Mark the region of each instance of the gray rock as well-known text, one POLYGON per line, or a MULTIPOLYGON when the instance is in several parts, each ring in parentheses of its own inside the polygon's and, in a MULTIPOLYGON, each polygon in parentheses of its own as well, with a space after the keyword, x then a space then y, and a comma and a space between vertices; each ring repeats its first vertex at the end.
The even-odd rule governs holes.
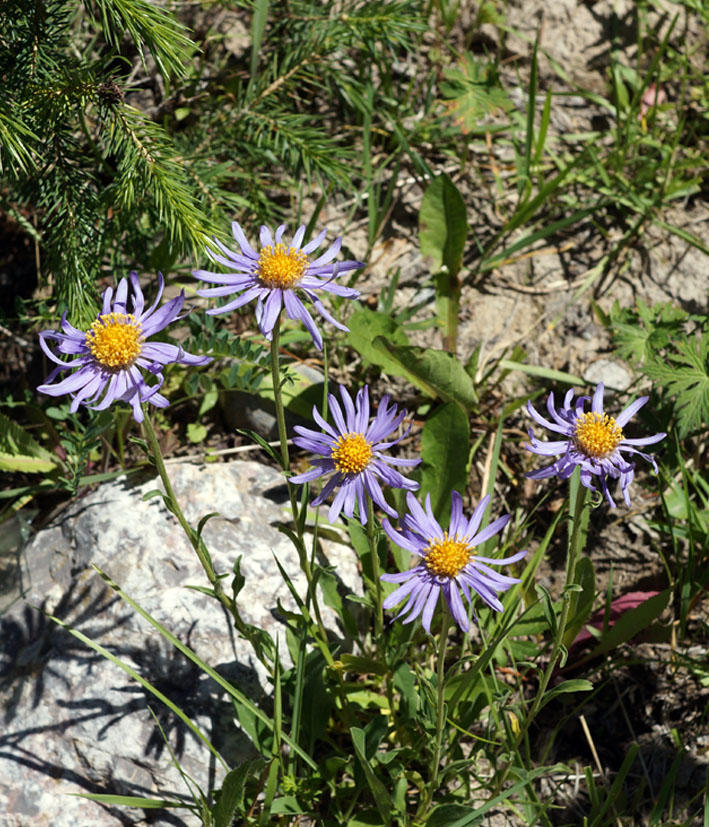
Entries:
POLYGON ((587 367, 583 375, 584 380, 592 385, 596 385, 600 382, 604 382, 604 386, 616 390, 623 391, 630 387, 632 380, 632 376, 622 364, 608 359, 598 359, 587 367))
MULTIPOLYGON (((254 755, 252 746, 234 722, 233 708, 218 685, 178 652, 110 588, 91 566, 98 566, 138 604, 254 700, 269 702, 267 672, 247 642, 238 638, 217 603, 187 585, 208 585, 195 554, 159 496, 143 501, 143 495, 159 486, 156 478, 135 486, 124 478, 105 484, 73 503, 59 522, 37 534, 24 551, 32 582, 23 602, 18 602, 0 620, 0 709, 4 722, 0 738, 0 824, 4 827, 70 827, 148 824, 167 825, 199 825, 199 820, 184 809, 157 812, 105 806, 67 793, 106 793, 161 798, 189 793, 170 757, 171 748, 182 767, 206 791, 219 785, 224 771, 208 750, 164 705, 122 670, 33 608, 52 613, 102 646, 154 684, 195 721, 231 767, 254 755), (168 750, 150 709, 154 712, 170 743, 168 750)), ((230 572, 236 557, 241 554, 246 585, 239 598, 244 619, 278 637, 281 657, 287 666, 290 662, 285 645, 285 627, 277 612, 277 599, 289 610, 295 606, 274 562, 274 554, 289 573, 301 595, 306 591, 296 552, 275 524, 288 521, 287 494, 279 473, 263 464, 239 462, 201 466, 180 463, 169 467, 173 485, 189 520, 194 524, 207 512, 221 512, 205 524, 204 536, 218 572, 230 572)), ((349 546, 323 541, 320 548, 348 591, 361 591, 356 558, 349 546)), ((335 635, 342 636, 331 613, 325 619, 335 635)))

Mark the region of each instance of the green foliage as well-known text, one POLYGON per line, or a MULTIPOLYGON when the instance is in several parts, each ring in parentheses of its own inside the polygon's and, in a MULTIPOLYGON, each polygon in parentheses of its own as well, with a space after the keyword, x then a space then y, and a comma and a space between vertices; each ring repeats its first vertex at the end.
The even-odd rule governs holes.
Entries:
POLYGON ((190 352, 211 355, 217 362, 219 366, 218 372, 211 377, 195 374, 188 375, 185 380, 186 389, 191 396, 196 396, 200 390, 206 391, 205 383, 217 382, 219 386, 229 390, 242 390, 253 394, 259 390, 268 371, 269 359, 268 351, 259 343, 236 336, 228 330, 219 328, 214 317, 205 315, 192 315, 189 321, 192 334, 184 348, 190 352))
POLYGON ((693 316, 670 304, 655 305, 652 309, 640 301, 635 309, 621 309, 616 302, 607 320, 613 332, 614 342, 620 355, 628 360, 651 381, 663 400, 671 398, 679 435, 683 439, 709 423, 709 325, 706 318, 693 316))
POLYGON ((360 307, 349 317, 348 322, 349 331, 347 335, 348 342, 365 361, 379 367, 386 373, 396 376, 399 372, 398 363, 389 357, 386 352, 374 345, 374 340, 379 336, 385 337, 387 341, 395 345, 409 345, 409 340, 403 328, 390 314, 373 311, 366 307, 360 307))
POLYGON ((97 18, 102 32, 108 44, 119 50, 126 31, 139 51, 140 49, 144 61, 143 46, 147 45, 161 73, 167 77, 172 75, 179 77, 185 74, 191 58, 196 48, 187 29, 178 22, 167 10, 143 0, 93 0, 88 6, 88 12, 97 18), (94 15, 94 10, 99 13, 94 15))
POLYGON ((469 53, 464 53, 459 60, 458 65, 445 70, 444 80, 441 84, 441 93, 451 114, 464 134, 478 131, 480 122, 485 116, 503 114, 510 110, 513 104, 501 84, 499 73, 494 63, 490 60, 479 58, 469 53))
POLYGON ((398 366, 398 372, 429 396, 448 402, 455 402, 466 410, 474 410, 478 403, 478 397, 473 380, 453 354, 436 349, 413 346, 395 345, 386 340, 384 336, 378 336, 374 341, 374 345, 398 366))
POLYGON ((452 490, 464 493, 467 483, 468 452, 464 449, 470 442, 470 427, 467 415, 457 404, 450 402, 439 407, 427 419, 421 435, 421 451, 422 467, 420 480, 421 484, 419 495, 422 500, 430 493, 434 516, 445 523, 449 515, 452 490))
POLYGON ((395 97, 375 109, 363 91, 375 73, 391 80, 390 61, 414 48, 422 25, 422 6, 414 0, 386 4, 349 0, 336 10, 311 2, 258 4, 249 76, 243 59, 212 48, 216 33, 209 28, 217 14, 206 9, 207 32, 200 42, 180 18, 189 19, 189 10, 171 11, 143 0, 93 0, 82 15, 70 0, 53 0, 39 5, 11 0, 3 8, 4 24, 0 39, 0 75, 5 79, 0 104, 0 165, 4 197, 17 215, 36 215, 42 277, 52 286, 55 300, 78 322, 90 320, 98 277, 134 269, 151 272, 200 258, 210 235, 223 235, 235 213, 244 221, 278 218, 284 206, 272 193, 305 184, 352 193, 355 188, 355 153, 346 137, 366 113, 379 124, 400 115, 395 97), (362 69, 354 74, 344 70, 342 64, 353 59, 362 69))
POLYGON ((0 470, 30 473, 47 473, 53 470, 57 464, 57 458, 39 444, 25 429, 0 412, 0 470))
POLYGON ((640 367, 653 361, 660 352, 684 335, 688 314, 680 308, 669 303, 661 304, 649 307, 642 300, 638 302, 635 310, 622 309, 616 300, 610 313, 610 324, 612 328, 614 345, 620 357, 640 367))
POLYGON ((460 273, 468 228, 465 201, 455 185, 446 174, 440 174, 429 186, 424 194, 419 215, 419 237, 422 256, 431 258, 436 284, 436 304, 439 322, 446 332, 445 343, 453 353, 456 349, 457 333, 461 288, 460 273))

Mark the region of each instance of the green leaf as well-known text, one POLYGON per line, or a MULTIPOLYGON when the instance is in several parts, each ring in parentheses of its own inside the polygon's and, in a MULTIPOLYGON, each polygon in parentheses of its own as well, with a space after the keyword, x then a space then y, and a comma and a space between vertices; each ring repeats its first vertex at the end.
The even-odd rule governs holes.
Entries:
POLYGON ((451 351, 455 350, 461 290, 461 285, 458 275, 461 267, 468 226, 465 201, 452 181, 446 174, 442 173, 434 179, 425 192, 419 216, 419 235, 421 254, 432 259, 436 287, 436 307, 439 323, 446 330, 446 345, 451 351))
POLYGON ((271 809, 272 814, 302 815, 307 813, 307 810, 303 809, 303 807, 295 796, 290 795, 288 796, 283 796, 274 799, 271 809))
POLYGON ((347 336, 350 346, 359 353, 364 360, 379 367, 386 373, 392 375, 399 375, 400 371, 398 363, 373 344, 375 338, 382 336, 395 345, 409 345, 408 338, 402 327, 389 315, 371 310, 365 307, 360 307, 348 318, 347 322, 349 329, 347 336))
POLYGON ((364 730, 353 726, 350 731, 356 755, 364 772, 367 782, 384 825, 388 827, 391 822, 393 803, 391 797, 383 783, 374 772, 366 755, 365 734, 364 730))
POLYGON ((343 653, 340 658, 345 670, 349 672, 353 672, 357 674, 376 674, 382 676, 386 675, 388 671, 387 667, 383 664, 371 658, 351 654, 347 653, 343 653))
POLYGON ((531 365, 505 359, 501 359, 498 364, 499 368, 506 370, 517 370, 526 374, 543 378, 550 381, 566 383, 572 385, 586 385, 583 379, 575 375, 541 366, 531 365))
POLYGON ((421 457, 423 461, 420 495, 422 499, 430 493, 433 510, 437 519, 444 521, 450 510, 450 497, 453 490, 464 491, 467 480, 467 466, 469 451, 470 429, 468 417, 456 403, 447 403, 435 410, 425 423, 421 438, 421 457))
POLYGON ((425 191, 419 215, 419 237, 421 256, 432 258, 433 270, 437 271, 445 268, 450 276, 456 277, 461 267, 468 227, 467 222, 465 201, 453 182, 446 174, 442 173, 435 178, 425 191))
POLYGON ((709 422, 709 335, 702 336, 698 332, 694 338, 678 341, 676 345, 676 353, 667 353, 664 360, 655 360, 646 366, 645 373, 663 387, 667 394, 676 396, 675 407, 679 435, 682 439, 709 422))
POLYGON ((444 80, 440 85, 442 95, 446 100, 446 104, 457 125, 465 133, 477 130, 482 117, 508 111, 512 106, 512 102, 502 87, 497 69, 493 63, 466 52, 461 57, 457 66, 446 69, 444 73, 444 80))
POLYGON ((258 764, 262 769, 262 762, 255 762, 247 761, 229 772, 224 779, 218 800, 212 811, 214 822, 214 827, 230 827, 233 818, 237 811, 242 815, 245 783, 255 764, 258 764))
POLYGON ((207 428, 203 425, 199 423, 188 423, 187 425, 186 434, 188 439, 191 443, 196 444, 203 442, 206 438, 207 434, 207 428))
POLYGON ((453 354, 439 350, 414 346, 395 346, 380 335, 374 342, 375 346, 391 357, 399 366, 399 374, 404 376, 425 393, 434 398, 439 398, 446 402, 455 402, 465 409, 470 410, 476 407, 478 399, 473 380, 466 372, 463 366, 453 354))
POLYGON ((419 698, 416 689, 416 682, 414 674, 409 665, 405 662, 401 662, 393 671, 392 676, 395 689, 400 693, 400 699, 398 709, 398 715, 403 721, 411 720, 415 717, 419 704, 419 698))
POLYGON ((29 456, 0 452, 0 471, 31 473, 47 473, 53 470, 57 467, 55 463, 50 461, 44 460, 29 456))
POLYGON ((651 309, 640 299, 636 309, 622 308, 615 302, 610 312, 609 324, 612 330, 614 344, 619 356, 640 366, 653 361, 659 351, 671 344, 675 340, 681 337, 681 332, 686 322, 688 313, 669 303, 654 305, 651 309))
POLYGON ((186 808, 192 806, 187 803, 165 799, 154 799, 132 796, 104 794, 75 793, 70 792, 65 794, 100 802, 105 804, 132 807, 137 807, 145 809, 186 808))
POLYGON ((545 694, 542 706, 546 705, 550 701, 555 697, 561 694, 567 693, 582 692, 593 690, 593 684, 589 681, 585 679, 574 679, 564 681, 551 689, 545 694))
POLYGON ((538 583, 536 583, 535 588, 541 599, 541 603, 552 637, 556 637, 558 627, 556 614, 550 592, 542 585, 538 583))
POLYGON ((0 412, 0 470, 11 471, 21 471, 31 473, 46 473, 52 471, 58 464, 55 457, 38 443, 27 431, 4 414, 0 412))

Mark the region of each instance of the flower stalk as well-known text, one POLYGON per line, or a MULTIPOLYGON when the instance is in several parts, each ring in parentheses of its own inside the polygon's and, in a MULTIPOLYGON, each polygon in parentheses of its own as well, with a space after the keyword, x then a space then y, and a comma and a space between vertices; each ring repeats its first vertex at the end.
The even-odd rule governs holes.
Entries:
POLYGON ((374 506, 372 498, 368 496, 368 508, 367 535, 372 563, 372 575, 375 586, 375 592, 374 596, 375 606, 374 617, 375 651, 378 652, 383 630, 383 602, 378 549, 377 535, 375 523, 374 506))
POLYGON ((562 594, 562 605, 548 663, 540 681, 539 687, 524 724, 517 738, 518 745, 528 731, 540 708, 548 685, 562 651, 564 637, 571 607, 573 602, 572 597, 573 588, 576 584, 576 569, 581 550, 581 545, 583 513, 588 504, 588 489, 579 482, 580 473, 577 469, 575 473, 576 491, 573 506, 570 502, 570 516, 571 520, 564 586, 562 594))
POLYGON ((445 665, 448 636, 451 624, 451 612, 443 611, 442 626, 438 643, 437 662, 436 721, 436 732, 430 767, 429 780, 424 798, 416 817, 422 817, 428 810, 434 797, 440 773, 441 752, 446 719, 445 688, 445 665))
POLYGON ((215 571, 209 554, 201 538, 187 520, 181 508, 172 486, 159 445, 158 439, 145 404, 146 414, 142 423, 143 432, 148 443, 150 454, 165 490, 165 502, 169 510, 174 514, 197 555, 212 588, 215 596, 236 620, 241 621, 233 601, 222 589, 221 582, 215 571))
POLYGON ((286 481, 295 531, 295 544, 299 557, 300 566, 306 578, 307 588, 305 604, 307 609, 312 605, 322 644, 321 648, 330 666, 334 662, 329 649, 327 635, 322 618, 315 587, 311 563, 305 545, 296 490, 290 478, 290 460, 284 407, 282 393, 279 355, 280 317, 274 326, 270 347, 270 365, 273 388, 275 410, 279 437, 282 468, 287 477, 286 481))

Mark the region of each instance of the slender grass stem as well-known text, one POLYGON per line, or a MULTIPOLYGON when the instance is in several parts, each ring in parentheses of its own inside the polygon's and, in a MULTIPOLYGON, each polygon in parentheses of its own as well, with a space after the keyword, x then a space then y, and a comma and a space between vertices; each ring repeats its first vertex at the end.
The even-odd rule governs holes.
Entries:
MULTIPOLYGON (((561 609, 548 663, 539 682, 539 689, 521 727, 515 738, 511 751, 517 753, 522 742, 526 740, 528 732, 542 705, 546 691, 563 648, 563 642, 572 602, 572 595, 568 588, 573 585, 576 578, 576 567, 581 549, 581 531, 583 512, 586 507, 588 498, 588 489, 580 482, 578 469, 575 473, 577 488, 573 506, 569 502, 571 521, 568 552, 566 558, 566 571, 561 609)), ((512 764, 508 764, 501 773, 496 785, 496 792, 500 792, 509 775, 512 764)), ((549 823, 545 816, 544 823, 549 823)))
MULTIPOLYGON (((581 484, 578 469, 575 474, 577 488, 574 502, 570 509, 571 523, 561 612, 560 612, 549 660, 540 681, 539 687, 531 706, 525 717, 525 721, 515 739, 513 749, 516 753, 526 736, 542 705, 547 688, 562 651, 564 635, 572 602, 572 594, 568 588, 574 584, 577 563, 581 549, 582 525, 583 512, 587 505, 588 490, 581 484)), ((511 769, 509 764, 503 771, 497 783, 497 791, 501 790, 511 769)))
POLYGON ((581 550, 580 546, 582 515, 587 502, 588 489, 578 481, 575 499, 571 513, 571 531, 568 550, 561 612, 559 616, 557 630, 549 660, 540 682, 539 688, 519 736, 525 735, 540 708, 547 687, 560 656, 563 644, 563 640, 572 601, 569 589, 575 582, 575 575, 579 554, 581 550))
POLYGON ((444 606, 442 626, 438 643, 437 664, 436 720, 436 733, 429 774, 429 780, 423 802, 418 813, 418 817, 424 816, 432 802, 437 788, 440 773, 441 751, 446 718, 445 691, 445 663, 447 650, 448 634, 450 628, 451 614, 444 606))

